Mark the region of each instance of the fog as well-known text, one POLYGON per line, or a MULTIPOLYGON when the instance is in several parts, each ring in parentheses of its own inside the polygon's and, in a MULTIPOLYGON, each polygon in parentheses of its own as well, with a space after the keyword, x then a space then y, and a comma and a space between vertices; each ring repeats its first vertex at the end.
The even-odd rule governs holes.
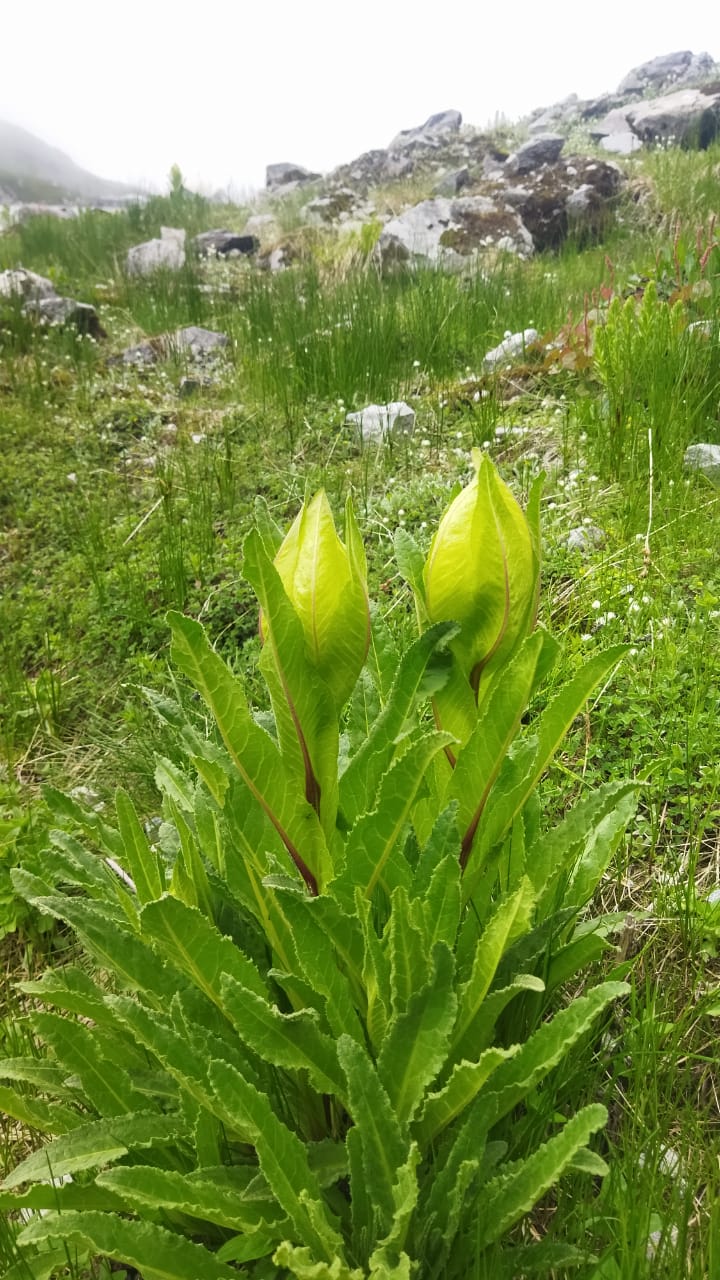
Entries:
POLYGON ((364 0, 351 6, 339 0, 286 0, 183 5, 162 0, 34 0, 21 4, 6 0, 0 13, 0 117, 29 129, 99 175, 148 187, 165 187, 171 165, 178 163, 189 186, 207 191, 231 188, 238 194, 263 184, 265 164, 286 159, 323 172, 369 149, 385 146, 397 131, 420 123, 434 111, 458 107, 466 121, 483 127, 501 115, 512 120, 574 92, 585 98, 613 89, 630 68, 659 54, 686 48, 720 57, 720 4, 702 0, 680 10, 654 4, 572 2, 495 4, 364 0))

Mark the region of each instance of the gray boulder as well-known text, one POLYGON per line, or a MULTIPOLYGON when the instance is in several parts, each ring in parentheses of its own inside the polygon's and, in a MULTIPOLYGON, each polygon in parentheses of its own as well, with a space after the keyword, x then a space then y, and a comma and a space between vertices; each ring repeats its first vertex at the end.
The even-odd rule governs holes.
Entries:
POLYGON ((477 196, 451 200, 441 197, 422 202, 408 209, 385 225, 378 241, 379 256, 384 266, 396 263, 440 263, 451 268, 462 268, 473 255, 493 249, 509 251, 527 257, 533 253, 532 238, 520 217, 514 210, 487 197, 477 196))
POLYGON ((184 229, 162 227, 160 237, 133 247, 127 252, 126 269, 129 275, 144 275, 151 274, 159 269, 172 270, 180 269, 185 264, 185 243, 186 233, 184 229))
POLYGON ((195 236, 193 241, 196 251, 202 256, 250 255, 256 253, 260 243, 255 236, 247 234, 241 234, 228 230, 218 229, 204 232, 195 236))
POLYGON ((366 443, 379 443, 390 436, 413 435, 416 416, 414 410, 404 402, 392 402, 382 405, 371 404, 360 411, 346 414, 345 425, 354 427, 361 440, 366 443))
POLYGON ((0 272, 0 297, 9 298, 18 297, 25 300, 57 297, 54 286, 50 280, 24 268, 20 267, 16 269, 11 269, 0 272))
POLYGON ((456 195, 471 183, 469 168, 465 166, 445 173, 438 179, 433 188, 433 195, 447 196, 451 197, 456 195))
POLYGON ((582 554, 586 554, 603 545, 606 537, 605 532, 593 523, 572 528, 569 532, 566 542, 567 550, 572 551, 578 551, 582 554))
POLYGON ((627 108, 626 117, 634 133, 645 143, 668 142, 671 138, 679 145, 694 146, 705 150, 720 133, 720 92, 706 92, 701 89, 688 88, 627 108))
POLYGON ((687 49, 656 57, 632 69, 624 78, 618 87, 618 94, 642 93, 649 89, 661 89, 676 85, 690 84, 717 74, 718 68, 712 57, 706 52, 696 55, 687 49))
POLYGON ((606 113, 602 119, 592 124, 589 131, 592 138, 599 143, 604 150, 616 154, 631 154, 640 148, 642 144, 636 134, 632 131, 626 115, 626 108, 617 107, 606 113))
POLYGON ((188 326, 178 330, 166 340, 169 350, 186 355, 194 360, 201 361, 217 354, 230 343, 226 334, 195 326, 188 326))
POLYGON ((94 307, 67 297, 47 296, 34 299, 26 303, 23 309, 25 313, 41 324, 61 327, 72 326, 82 333, 97 339, 105 338, 107 335, 101 324, 97 313, 94 307))
POLYGON ((505 167, 507 172, 514 174, 525 174, 537 169, 546 164, 554 164, 559 158, 565 143, 565 138, 559 134, 544 133, 533 137, 523 144, 507 159, 505 167))
POLYGON ((279 162, 266 166, 266 188, 274 189, 292 184, 303 184, 320 179, 321 175, 310 171, 302 166, 288 162, 279 162))
POLYGON ((537 251, 559 248, 571 230, 593 238, 601 236, 625 180, 621 169, 611 162, 582 157, 572 157, 553 165, 547 165, 533 173, 524 175, 521 185, 508 186, 503 193, 504 202, 516 210, 530 234, 537 251))
POLYGON ((496 347, 487 352, 483 360, 483 366, 485 370, 492 371, 503 365, 510 363, 519 356, 524 356, 527 347, 538 339, 538 332, 533 328, 528 328, 521 332, 510 334, 496 347))
POLYGON ((388 148, 389 152, 402 151, 414 145, 427 146, 439 146, 447 134, 456 133, 462 124, 462 116, 459 111, 452 109, 431 115, 422 125, 409 129, 400 131, 392 140, 388 148))
POLYGON ((720 445, 705 443, 697 443, 687 447, 684 457, 684 465, 686 469, 699 472, 706 476, 715 484, 720 485, 720 445))

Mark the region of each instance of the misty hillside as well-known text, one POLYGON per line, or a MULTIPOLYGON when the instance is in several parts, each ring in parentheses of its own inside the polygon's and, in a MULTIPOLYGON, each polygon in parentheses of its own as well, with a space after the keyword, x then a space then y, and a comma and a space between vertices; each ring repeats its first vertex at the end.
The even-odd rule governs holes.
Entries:
POLYGON ((108 199, 130 194, 133 189, 125 184, 101 178, 78 166, 63 151, 49 145, 28 131, 16 125, 0 120, 0 202, 37 200, 52 201, 108 199))

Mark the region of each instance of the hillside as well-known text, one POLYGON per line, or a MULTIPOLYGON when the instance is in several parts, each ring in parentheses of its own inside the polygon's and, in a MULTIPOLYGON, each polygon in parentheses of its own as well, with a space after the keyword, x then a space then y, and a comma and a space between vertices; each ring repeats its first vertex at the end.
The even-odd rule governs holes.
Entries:
POLYGON ((91 201, 120 198, 132 194, 132 188, 125 184, 101 178, 80 167, 60 149, 51 146, 27 130, 9 122, 0 120, 0 202, 29 201, 57 202, 72 201, 91 201))

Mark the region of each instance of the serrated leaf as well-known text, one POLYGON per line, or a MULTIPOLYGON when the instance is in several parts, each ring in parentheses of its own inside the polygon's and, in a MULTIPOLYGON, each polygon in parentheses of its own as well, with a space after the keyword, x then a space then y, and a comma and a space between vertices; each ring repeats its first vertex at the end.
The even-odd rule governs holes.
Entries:
POLYGON ((431 951, 436 942, 441 942, 454 949, 460 920, 461 900, 461 873, 457 851, 453 848, 436 866, 423 901, 423 910, 425 918, 425 931, 428 948, 431 951))
POLYGON ((222 1010, 222 978, 226 973, 260 997, 267 994, 267 988, 256 966, 235 942, 223 936, 201 911, 169 896, 165 896, 144 907, 140 913, 141 935, 152 943, 171 964, 182 972, 222 1010))
POLYGON ((156 1144, 174 1143, 186 1136, 185 1128, 177 1115, 161 1115, 150 1111, 131 1116, 120 1116, 79 1126, 66 1135, 61 1135, 22 1161, 3 1181, 2 1188, 9 1189, 27 1183, 47 1180, 51 1171, 55 1178, 109 1164, 128 1154, 130 1150, 146 1148, 156 1144))
POLYGON ((119 833, 123 842, 124 856, 123 862, 134 883, 139 904, 157 899, 165 888, 157 855, 153 853, 146 835, 141 826, 131 798, 122 788, 118 788, 115 795, 115 801, 119 833))
POLYGON ((530 1211, 546 1191, 555 1184, 580 1150, 585 1147, 590 1137, 607 1123, 607 1109, 599 1104, 592 1104, 584 1108, 567 1122, 561 1132, 529 1156, 506 1169, 483 1188, 483 1214, 478 1226, 477 1247, 483 1248, 499 1239, 523 1216, 530 1211))
POLYGON ((104 1256, 136 1268, 146 1280, 230 1280, 237 1280, 237 1271, 219 1262, 208 1249, 187 1240, 162 1227, 147 1222, 129 1221, 112 1214, 70 1211, 61 1214, 49 1213, 31 1222, 21 1233, 19 1239, 22 1244, 50 1241, 59 1241, 66 1245, 81 1244, 104 1256))
MULTIPOLYGON (((369 1211, 365 1229, 364 1247, 369 1253, 379 1239, 386 1235, 392 1226, 395 1210, 394 1186, 400 1169, 408 1159, 410 1144, 403 1136, 396 1112, 380 1079, 378 1071, 364 1048, 348 1036, 338 1039, 338 1057, 347 1081, 348 1107, 354 1122, 355 1143, 360 1152, 360 1170, 355 1169, 351 1160, 351 1199, 356 1194, 367 1203, 369 1211), (357 1173, 361 1173, 362 1182, 359 1186, 357 1173)), ((353 1220, 356 1234, 360 1225, 353 1220)))
POLYGON ((515 1045, 508 1048, 492 1047, 484 1051, 475 1062, 463 1061, 455 1065, 446 1084, 436 1092, 428 1095, 420 1117, 414 1123, 413 1132, 423 1149, 429 1147, 443 1130, 467 1108, 487 1082, 494 1071, 503 1061, 517 1053, 519 1046, 515 1045))
POLYGON ((224 1010, 233 1023, 241 1039, 262 1059, 277 1067, 306 1071, 318 1092, 343 1095, 343 1081, 338 1066, 336 1050, 332 1039, 321 1031, 310 1012, 304 1011, 288 1014, 282 1013, 264 998, 259 997, 228 975, 224 975, 221 984, 224 1010))
POLYGON ((431 831, 421 850, 413 878, 412 891, 414 895, 424 899, 438 865, 451 855, 459 865, 460 845, 457 818, 457 802, 451 802, 435 817, 431 831))
POLYGON ((427 671, 434 654, 445 648, 457 629, 453 624, 441 623, 425 632, 404 654, 386 704, 377 720, 369 737, 348 765, 340 780, 340 808, 347 829, 352 827, 360 815, 374 809, 379 785, 394 759, 399 741, 407 729, 408 722, 418 704, 447 677, 444 673, 427 671))
POLYGON ((3 1274, 3 1280, 48 1280, 61 1268, 65 1267, 67 1263, 67 1252, 65 1248, 61 1248, 29 1254, 23 1253, 21 1260, 8 1268, 3 1274))
POLYGON ((250 713, 241 683, 235 679, 224 662, 211 648, 201 625, 172 611, 168 616, 173 636, 173 659, 198 690, 214 716, 223 739, 248 794, 261 809, 278 834, 293 865, 297 868, 311 891, 315 893, 332 874, 331 862, 317 814, 302 794, 298 794, 285 768, 278 747, 264 730, 259 727, 250 713))
POLYGON ((134 1164, 130 1167, 117 1167, 97 1176, 96 1184, 112 1192, 127 1208, 141 1216, 149 1209, 180 1212, 221 1227, 249 1232, 262 1228, 272 1232, 275 1241, 281 1239, 290 1225, 286 1217, 267 1199, 258 1200, 244 1199, 241 1188, 229 1184, 226 1188, 209 1178, 134 1164))
POLYGON ((372 905, 359 889, 354 893, 357 916, 361 923, 364 941, 364 952, 362 974, 367 1003, 365 1019, 367 1028, 373 1047, 377 1050, 382 1043, 391 1012, 391 999, 390 960, 376 933, 373 918, 372 905))
POLYGON ((439 942, 433 950, 431 975, 428 983, 410 996, 405 1011, 394 1018, 389 1027, 377 1064, 378 1073, 402 1126, 409 1122, 420 1104, 427 1086, 433 1081, 444 1064, 457 1009, 457 1000, 453 989, 454 959, 450 949, 439 942))
POLYGON ((273 1261, 287 1270, 288 1274, 299 1280, 363 1280, 362 1270, 348 1268, 344 1262, 337 1258, 330 1263, 317 1260, 310 1249, 295 1246, 288 1241, 284 1241, 275 1252, 273 1261))
POLYGON ((316 1255, 330 1261, 336 1256, 343 1257, 342 1240, 323 1200, 317 1179, 310 1166, 306 1147, 294 1133, 279 1119, 266 1096, 260 1093, 232 1067, 225 1063, 212 1062, 209 1069, 210 1084, 231 1126, 246 1131, 255 1147, 262 1171, 278 1203, 290 1219, 299 1239, 316 1251, 316 1255))
POLYGON ((123 1115, 143 1106, 143 1098, 135 1090, 126 1071, 116 1063, 109 1062, 104 1056, 95 1030, 82 1023, 48 1012, 35 1012, 30 1017, 35 1030, 51 1048, 56 1058, 70 1074, 76 1074, 79 1078, 85 1100, 104 1116, 123 1115))
POLYGON ((389 962, 389 978, 393 1013, 397 1014, 404 1011, 412 994, 424 985, 429 975, 431 958, 424 933, 424 919, 417 909, 419 905, 415 899, 411 905, 405 887, 397 887, 392 894, 390 915, 383 937, 383 943, 389 962), (420 915, 420 928, 416 919, 420 915))
POLYGON ((48 1103, 40 1099, 30 1097, 25 1094, 6 1086, 0 1086, 0 1110, 26 1126, 43 1134, 61 1134, 74 1130, 83 1117, 57 1102, 48 1103))
POLYGON ((357 1009, 360 977, 348 952, 347 945, 349 933, 357 930, 357 921, 348 916, 333 902, 337 915, 334 928, 329 928, 330 916, 325 908, 332 900, 287 893, 282 896, 284 914, 291 924, 295 948, 300 967, 310 987, 321 996, 328 1025, 336 1038, 342 1034, 349 1034, 362 1042, 364 1031, 357 1009))

